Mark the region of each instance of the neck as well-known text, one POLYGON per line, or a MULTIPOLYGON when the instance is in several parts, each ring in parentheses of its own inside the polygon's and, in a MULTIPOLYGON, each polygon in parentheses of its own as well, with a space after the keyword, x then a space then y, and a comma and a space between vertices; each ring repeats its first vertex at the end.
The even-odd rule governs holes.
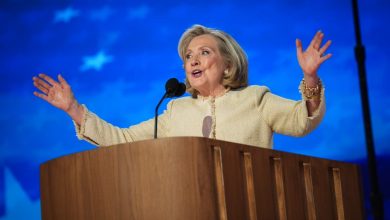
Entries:
POLYGON ((200 96, 207 97, 216 97, 224 95, 226 92, 226 88, 222 85, 219 86, 213 89, 207 90, 198 91, 200 96))

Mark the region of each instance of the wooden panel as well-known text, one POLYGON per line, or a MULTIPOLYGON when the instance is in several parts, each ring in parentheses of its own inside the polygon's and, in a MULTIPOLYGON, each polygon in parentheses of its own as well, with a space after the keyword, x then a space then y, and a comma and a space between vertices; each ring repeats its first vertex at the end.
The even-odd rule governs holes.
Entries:
POLYGON ((246 214, 249 216, 248 220, 257 220, 257 215, 255 194, 255 190, 253 177, 252 158, 251 153, 247 152, 243 152, 242 154, 243 158, 244 174, 244 179, 246 191, 246 197, 248 213, 246 214))
POLYGON ((303 172, 305 191, 306 201, 307 219, 310 220, 316 220, 316 214, 315 210, 316 210, 315 206, 315 202, 313 190, 313 185, 311 171, 311 167, 310 163, 304 163, 306 162, 302 163, 303 172))
POLYGON ((342 192, 344 209, 344 215, 345 219, 363 220, 365 215, 364 216, 364 211, 362 199, 363 194, 362 190, 360 174, 358 166, 353 166, 350 164, 341 163, 343 164, 337 164, 332 167, 338 167, 340 170, 340 175, 342 192))
POLYGON ((282 159, 283 171, 286 199, 286 203, 287 219, 302 219, 302 216, 306 216, 305 207, 305 196, 304 183, 303 181, 301 167, 300 168, 301 160, 297 155, 287 155, 284 153, 280 154, 282 159))
POLYGON ((220 220, 227 220, 226 202, 225 191, 224 181, 222 160, 221 151, 220 147, 215 147, 213 148, 214 152, 214 161, 215 177, 217 196, 218 212, 220 220))
POLYGON ((331 168, 332 179, 333 181, 334 195, 336 208, 337 218, 339 220, 344 220, 345 218, 344 212, 343 197, 341 181, 340 169, 338 168, 331 168))
POLYGON ((255 149, 244 149, 251 152, 252 157, 253 169, 253 175, 255 191, 256 204, 257 216, 259 220, 277 219, 278 216, 277 205, 274 187, 275 185, 273 175, 274 177, 274 171, 270 158, 270 154, 268 151, 264 152, 261 150, 255 149))
POLYGON ((272 158, 272 160, 275 182, 275 188, 277 197, 277 201, 278 215, 280 220, 287 220, 286 203, 284 185, 283 174, 282 163, 281 158, 272 158))
POLYGON ((332 194, 331 190, 330 179, 328 175, 328 164, 325 162, 311 158, 307 161, 311 164, 311 171, 313 187, 313 194, 315 199, 316 207, 316 216, 318 220, 324 220, 335 219, 333 205, 332 194))
POLYGON ((246 219, 246 213, 245 188, 245 184, 243 180, 244 172, 241 165, 241 154, 243 145, 238 145, 233 143, 225 142, 222 144, 218 141, 214 141, 219 143, 219 145, 213 144, 213 146, 221 146, 221 153, 223 161, 223 170, 225 185, 226 206, 227 210, 227 217, 229 220, 242 219, 246 219))

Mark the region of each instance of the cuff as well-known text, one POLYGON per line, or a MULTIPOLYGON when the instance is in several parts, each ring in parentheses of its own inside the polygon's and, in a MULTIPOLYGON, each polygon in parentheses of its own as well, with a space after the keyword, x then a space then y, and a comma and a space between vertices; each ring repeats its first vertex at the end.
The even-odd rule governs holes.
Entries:
POLYGON ((85 127, 86 122, 87 118, 87 113, 88 115, 89 111, 85 105, 83 104, 82 106, 84 110, 83 116, 82 117, 81 124, 79 125, 73 120, 72 120, 75 127, 76 135, 79 140, 83 140, 84 139, 85 127))
MULTIPOLYGON (((325 107, 325 87, 323 83, 321 83, 321 88, 319 100, 320 101, 319 105, 313 113, 312 111, 312 116, 310 116, 307 118, 312 119, 313 119, 322 115, 324 111, 325 107)), ((298 89, 301 94, 301 98, 305 104, 309 99, 303 94, 304 86, 303 81, 301 81, 301 82, 298 89)))

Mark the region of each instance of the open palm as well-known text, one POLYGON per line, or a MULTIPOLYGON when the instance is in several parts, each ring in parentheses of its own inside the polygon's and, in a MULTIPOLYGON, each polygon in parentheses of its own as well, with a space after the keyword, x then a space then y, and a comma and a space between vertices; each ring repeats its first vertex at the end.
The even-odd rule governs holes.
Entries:
POLYGON ((331 41, 329 40, 321 47, 324 35, 321 31, 318 31, 313 38, 311 42, 305 51, 303 51, 302 47, 302 43, 298 38, 296 41, 296 45, 298 61, 301 68, 304 74, 308 76, 313 76, 313 77, 317 75, 317 72, 321 64, 332 56, 332 54, 325 54, 326 50, 330 47, 331 41))
POLYGON ((33 77, 33 83, 36 88, 41 91, 41 93, 34 91, 34 95, 46 101, 52 105, 58 108, 67 112, 76 101, 73 93, 69 85, 64 78, 60 75, 58 75, 58 82, 48 76, 44 74, 40 74, 36 77, 33 77))

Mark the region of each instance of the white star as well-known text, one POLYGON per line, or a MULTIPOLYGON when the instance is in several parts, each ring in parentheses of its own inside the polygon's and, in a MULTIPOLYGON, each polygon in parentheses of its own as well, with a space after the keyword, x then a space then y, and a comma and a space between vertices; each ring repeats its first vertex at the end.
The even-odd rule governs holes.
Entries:
POLYGON ((111 62, 113 59, 113 57, 105 54, 104 51, 100 51, 99 53, 94 56, 87 56, 83 58, 84 62, 80 69, 81 71, 85 71, 91 69, 95 69, 96 71, 100 71, 100 70, 104 64, 111 62))
POLYGON ((56 11, 55 16, 54 22, 62 22, 66 23, 70 21, 73 18, 79 15, 81 13, 77 10, 75 10, 71 7, 69 7, 67 8, 62 10, 56 11))
POLYGON ((0 220, 23 219, 41 219, 40 212, 40 200, 32 202, 10 171, 5 167, 5 202, 6 207, 5 214, 0 220))

